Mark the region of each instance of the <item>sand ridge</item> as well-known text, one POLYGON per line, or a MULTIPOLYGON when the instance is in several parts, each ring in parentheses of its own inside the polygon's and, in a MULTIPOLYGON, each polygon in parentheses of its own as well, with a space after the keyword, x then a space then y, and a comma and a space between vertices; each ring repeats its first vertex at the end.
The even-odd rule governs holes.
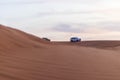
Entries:
POLYGON ((1 44, 0 48, 9 48, 7 49, 11 48, 20 47, 26 48, 24 47, 41 47, 45 45, 47 43, 49 43, 45 41, 40 38, 37 37, 30 34, 28 34, 19 30, 11 28, 6 26, 0 25, 0 46, 1 44))

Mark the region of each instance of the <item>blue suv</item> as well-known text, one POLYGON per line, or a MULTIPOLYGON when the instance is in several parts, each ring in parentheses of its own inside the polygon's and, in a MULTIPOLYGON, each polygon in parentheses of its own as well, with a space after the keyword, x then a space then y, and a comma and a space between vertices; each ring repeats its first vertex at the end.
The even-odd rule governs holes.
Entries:
POLYGON ((73 37, 69 40, 72 42, 80 42, 81 40, 81 39, 77 37, 73 37))

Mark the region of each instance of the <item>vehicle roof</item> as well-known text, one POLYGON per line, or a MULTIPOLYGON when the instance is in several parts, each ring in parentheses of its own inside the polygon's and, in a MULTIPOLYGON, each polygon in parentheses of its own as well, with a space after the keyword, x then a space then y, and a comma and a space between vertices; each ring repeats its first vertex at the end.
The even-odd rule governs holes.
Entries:
POLYGON ((79 38, 77 37, 70 37, 73 38, 79 38))

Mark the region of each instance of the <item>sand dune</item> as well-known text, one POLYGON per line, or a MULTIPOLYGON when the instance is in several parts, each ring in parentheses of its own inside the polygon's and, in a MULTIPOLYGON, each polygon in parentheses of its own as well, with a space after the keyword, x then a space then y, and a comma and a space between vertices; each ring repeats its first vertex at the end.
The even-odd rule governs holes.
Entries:
POLYGON ((92 41, 92 42, 72 43, 67 42, 61 43, 53 43, 55 42, 50 43, 43 40, 39 38, 26 33, 21 31, 0 25, 0 80, 120 80, 120 49, 120 42, 118 41, 111 41, 113 42, 105 41, 92 41), (105 48, 108 47, 113 49, 110 50, 105 48), (57 44, 59 44, 61 45, 57 45, 57 44), (98 47, 103 47, 101 48, 98 47))
POLYGON ((120 46, 120 41, 116 40, 117 41, 113 40, 115 41, 111 40, 101 40, 99 41, 84 41, 75 43, 65 42, 53 42, 53 44, 64 45, 78 46, 89 47, 97 48, 106 49, 110 49, 108 48, 112 49, 110 48, 115 48, 120 46))
POLYGON ((41 47, 43 43, 46 44, 44 43, 48 43, 47 42, 39 38, 26 33, 18 30, 16 29, 15 29, 1 25, 0 26, 0 46, 1 44, 0 48, 5 48, 10 49, 8 48, 12 49, 10 48, 20 47, 24 47, 22 48, 27 47, 27 48, 30 47, 41 47))

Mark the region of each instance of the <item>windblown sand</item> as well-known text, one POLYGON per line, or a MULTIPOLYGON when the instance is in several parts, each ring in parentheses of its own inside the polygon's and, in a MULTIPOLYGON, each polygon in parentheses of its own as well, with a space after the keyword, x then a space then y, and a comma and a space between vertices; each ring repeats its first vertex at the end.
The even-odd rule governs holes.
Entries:
POLYGON ((120 42, 118 41, 89 41, 78 43, 63 42, 58 44, 53 42, 51 43, 43 40, 39 38, 23 32, 18 30, 7 27, 0 25, 0 80, 120 80, 120 42))

